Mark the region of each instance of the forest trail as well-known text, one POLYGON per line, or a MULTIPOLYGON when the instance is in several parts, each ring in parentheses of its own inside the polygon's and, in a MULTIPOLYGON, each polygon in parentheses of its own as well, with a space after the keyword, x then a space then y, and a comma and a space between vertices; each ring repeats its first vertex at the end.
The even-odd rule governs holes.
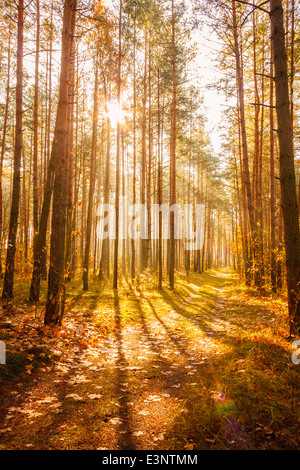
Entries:
MULTIPOLYGON (((254 434, 261 437, 261 448, 269 448, 275 431, 258 422, 252 422, 244 403, 241 415, 238 403, 242 392, 247 396, 252 393, 251 380, 245 373, 247 354, 254 355, 237 338, 253 321, 245 311, 246 300, 238 293, 239 282, 228 273, 211 272, 200 275, 193 275, 190 283, 185 283, 176 296, 166 289, 161 292, 128 288, 131 309, 135 311, 135 321, 124 321, 123 298, 115 294, 113 301, 115 324, 113 334, 91 348, 77 350, 49 367, 36 373, 26 387, 21 382, 11 392, 11 396, 1 408, 1 420, 0 449, 92 449, 97 450, 214 449, 251 449, 258 445, 252 442, 254 434), (231 380, 235 384, 235 401, 231 395, 231 380), (243 425, 255 428, 255 433, 246 432, 243 425), (237 316, 243 311, 243 318, 237 316), (234 350, 241 346, 243 350, 234 350)), ((272 322, 274 318, 268 307, 259 306, 260 320, 272 322)))

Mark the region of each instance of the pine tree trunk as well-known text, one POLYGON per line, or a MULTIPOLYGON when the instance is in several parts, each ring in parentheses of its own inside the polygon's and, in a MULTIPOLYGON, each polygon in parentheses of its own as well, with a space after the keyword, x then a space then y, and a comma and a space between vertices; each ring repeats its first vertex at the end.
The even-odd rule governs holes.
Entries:
MULTIPOLYGON (((253 73, 255 94, 255 102, 254 111, 255 115, 254 120, 254 147, 253 170, 253 191, 254 217, 257 234, 257 246, 259 242, 259 221, 260 193, 261 189, 260 185, 259 170, 260 157, 259 150, 260 139, 259 132, 259 118, 261 106, 258 88, 257 69, 256 34, 256 30, 255 11, 253 11, 253 55, 254 69, 253 73)), ((256 286, 261 287, 261 265, 262 261, 257 250, 254 262, 254 281, 256 286)))
MULTIPOLYGON (((134 19, 134 37, 133 42, 134 40, 133 63, 133 191, 133 205, 137 204, 136 203, 136 16, 134 19)), ((131 237, 131 275, 132 281, 135 277, 136 273, 136 246, 135 242, 134 237, 131 237)))
POLYGON ((23 143, 22 140, 23 131, 22 127, 23 119, 22 117, 23 113, 23 33, 24 11, 24 4, 23 0, 19 0, 18 5, 18 21, 17 44, 17 64, 16 103, 16 117, 15 138, 14 151, 13 174, 13 183, 10 218, 6 262, 2 298, 13 298, 14 267, 15 263, 16 244, 16 240, 18 225, 20 197, 21 164, 23 143))
MULTIPOLYGON (((176 50, 175 23, 174 0, 172 0, 172 92, 171 115, 171 124, 170 147, 170 208, 176 203, 176 133, 177 91, 176 62, 176 50)), ((170 289, 174 290, 175 259, 175 216, 174 211, 170 211, 170 240, 169 263, 169 281, 170 289)))
POLYGON ((10 91, 11 71, 11 21, 9 24, 9 38, 8 51, 7 74, 6 97, 4 117, 3 128, 3 134, 1 147, 0 166, 0 276, 3 277, 2 266, 2 252, 3 246, 2 248, 3 240, 3 190, 2 186, 3 168, 5 150, 6 142, 6 137, 8 120, 10 91))
MULTIPOLYGON (((110 164, 111 150, 110 152, 111 144, 111 127, 110 118, 108 113, 107 100, 107 94, 105 91, 105 107, 107 116, 106 121, 106 134, 107 132, 106 140, 107 144, 106 151, 106 164, 105 168, 104 189, 103 201, 104 205, 109 204, 110 196, 109 198, 110 182, 110 164)), ((104 277, 104 271, 107 277, 109 277, 109 245, 110 243, 108 235, 105 239, 103 236, 102 244, 100 264, 99 273, 99 278, 101 281, 104 277)), ((104 233, 105 227, 103 227, 103 235, 104 233)))
POLYGON ((59 96, 59 100, 53 145, 51 159, 57 161, 53 191, 53 203, 51 227, 50 254, 50 263, 48 279, 48 288, 46 310, 44 322, 49 325, 59 323, 60 319, 60 300, 65 264, 65 244, 67 213, 68 187, 69 154, 67 156, 69 125, 68 127, 69 94, 68 90, 69 86, 69 79, 72 44, 71 35, 74 30, 74 26, 76 14, 76 0, 65 0, 63 19, 62 44, 61 74, 59 96))
POLYGON ((33 255, 36 260, 36 240, 38 232, 39 217, 38 184, 38 131, 39 109, 39 59, 40 37, 40 13, 39 0, 37 0, 36 5, 36 13, 37 17, 36 20, 37 24, 36 37, 36 46, 35 69, 35 89, 34 100, 33 123, 33 232, 34 230, 33 239, 33 255))
MULTIPOLYGON (((119 120, 117 123, 116 150, 116 179, 115 202, 116 224, 115 242, 114 247, 114 265, 113 284, 113 288, 116 289, 118 288, 118 261, 119 239, 119 205, 120 183, 120 148, 121 126, 119 120)), ((121 102, 121 77, 122 55, 122 16, 123 2, 124 1, 120 0, 119 9, 119 40, 118 61, 117 84, 117 97, 118 105, 120 108, 121 102)))
POLYGON ((149 59, 148 75, 149 97, 148 124, 148 163, 147 186, 147 205, 148 223, 147 232, 148 230, 147 247, 147 265, 151 266, 152 260, 151 232, 151 197, 152 189, 151 191, 152 171, 152 119, 151 112, 152 100, 151 91, 152 93, 151 86, 151 55, 150 44, 149 46, 149 55, 148 59, 149 59))
POLYGON ((93 207, 95 187, 95 178, 96 160, 97 138, 98 116, 98 59, 96 59, 94 98, 93 124, 92 137, 91 161, 90 170, 90 183, 89 192, 88 209, 86 225, 86 237, 85 252, 83 268, 83 290, 87 291, 89 287, 88 286, 89 271, 90 251, 91 240, 92 222, 93 207))
POLYGON ((46 237, 55 177, 59 167, 61 155, 64 151, 63 146, 68 144, 66 139, 68 116, 68 93, 69 67, 71 51, 70 33, 72 25, 67 23, 72 15, 68 12, 74 6, 68 6, 68 2, 72 5, 76 3, 70 0, 65 2, 64 13, 64 20, 62 34, 61 74, 60 75, 60 87, 54 136, 44 192, 43 201, 40 218, 38 232, 35 237, 35 245, 34 260, 29 300, 35 302, 39 302, 40 283, 43 265, 45 261, 46 243, 46 237))
MULTIPOLYGON (((157 142, 158 160, 158 177, 157 175, 158 181, 158 204, 160 208, 162 201, 162 163, 161 140, 161 117, 160 94, 160 72, 158 69, 157 88, 157 106, 158 136, 157 142)), ((163 267, 162 235, 162 214, 159 210, 159 228, 158 251, 158 265, 159 271, 158 288, 161 289, 162 287, 162 281, 163 277, 162 273, 163 267)))
MULTIPOLYGON (((147 158, 146 151, 146 116, 147 94, 147 66, 148 44, 148 32, 146 29, 145 36, 144 65, 143 90, 142 115, 142 126, 141 159, 140 196, 140 203, 144 208, 146 204, 146 162, 147 158)), ((145 232, 147 221, 143 218, 144 212, 141 216, 142 235, 140 247, 140 271, 142 272, 146 269, 148 260, 147 257, 147 246, 148 242, 145 237, 144 230, 145 232)))
POLYGON ((244 86, 242 62, 241 57, 236 14, 235 0, 232 0, 232 8, 233 28, 235 48, 237 85, 239 105, 240 121, 242 156, 242 177, 246 195, 248 216, 250 226, 251 244, 251 249, 253 253, 253 259, 255 259, 257 252, 256 243, 257 245, 256 229, 254 209, 253 194, 251 186, 249 166, 248 145, 247 138, 245 114, 244 91, 244 86))
MULTIPOLYGON (((273 292, 276 293, 277 289, 276 280, 276 259, 275 252, 276 248, 275 225, 275 170, 274 147, 274 108, 273 110, 274 102, 274 83, 272 78, 270 81, 270 257, 271 259, 270 264, 271 274, 270 272, 271 280, 271 287, 273 292)), ((273 48, 271 47, 270 74, 271 77, 273 77, 273 48)))
POLYGON ((289 93, 287 63, 287 58, 285 44, 285 34, 283 16, 282 0, 270 0, 270 11, 272 34, 272 40, 274 55, 275 77, 276 107, 278 126, 278 133, 280 156, 279 160, 280 168, 280 179, 284 228, 284 236, 286 256, 286 272, 290 325, 290 333, 295 334, 299 332, 300 328, 300 305, 299 301, 300 263, 300 238, 295 174, 292 123, 289 98, 289 93))

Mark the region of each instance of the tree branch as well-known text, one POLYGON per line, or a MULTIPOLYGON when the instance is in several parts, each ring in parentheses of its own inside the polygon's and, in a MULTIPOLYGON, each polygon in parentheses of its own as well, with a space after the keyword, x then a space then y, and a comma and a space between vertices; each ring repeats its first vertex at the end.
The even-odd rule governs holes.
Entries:
POLYGON ((259 5, 254 5, 256 4, 252 3, 242 0, 233 0, 236 2, 244 4, 248 6, 252 6, 254 8, 253 11, 256 9, 258 9, 270 15, 270 12, 261 6, 269 2, 269 0, 264 1, 264 2, 259 5))
POLYGON ((256 106, 260 106, 264 107, 273 108, 275 109, 277 107, 273 105, 269 105, 261 103, 250 103, 250 105, 256 106))

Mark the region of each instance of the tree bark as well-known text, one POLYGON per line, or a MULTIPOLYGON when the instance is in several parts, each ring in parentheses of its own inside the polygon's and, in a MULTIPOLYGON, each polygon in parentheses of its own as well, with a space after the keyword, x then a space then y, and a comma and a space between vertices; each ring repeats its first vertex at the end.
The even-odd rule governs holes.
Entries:
MULTIPOLYGON (((174 0, 172 0, 172 72, 172 92, 171 115, 171 124, 170 147, 170 208, 176 203, 176 141, 177 99, 176 54, 176 48, 175 21, 174 0)), ((170 238, 169 281, 170 289, 174 291, 175 254, 175 216, 174 211, 170 211, 170 238)))
POLYGON ((83 268, 83 290, 87 291, 89 287, 88 286, 89 265, 92 224, 93 204, 94 200, 95 184, 96 155, 97 145, 97 138, 98 116, 98 58, 96 58, 95 71, 94 105, 93 118, 92 143, 91 155, 90 176, 90 183, 89 192, 88 209, 86 227, 86 235, 85 254, 83 268))
POLYGON ((59 99, 51 159, 56 161, 56 167, 53 191, 53 204, 51 228, 50 253, 50 263, 48 279, 48 289, 45 319, 44 320, 45 324, 55 324, 59 323, 60 317, 60 299, 65 263, 65 239, 66 231, 68 190, 67 183, 69 164, 69 155, 67 155, 68 143, 68 134, 69 128, 68 124, 69 78, 72 43, 72 34, 74 28, 76 13, 76 0, 65 0, 63 20, 62 43, 61 74, 60 82, 59 99))
MULTIPOLYGON (((158 137, 157 141, 158 163, 158 176, 157 174, 158 182, 157 181, 158 188, 158 193, 157 195, 159 208, 162 204, 162 162, 161 139, 161 116, 160 93, 160 70, 158 70, 157 85, 157 111, 158 131, 157 129, 158 137)), ((158 268, 159 273, 158 284, 158 288, 160 289, 162 288, 163 272, 162 274, 163 268, 163 261, 162 238, 162 213, 163 212, 159 211, 159 228, 158 251, 158 268)))
MULTIPOLYGON (((275 254, 276 246, 275 221, 275 169, 274 146, 274 82, 271 77, 270 85, 270 152, 270 251, 271 287, 273 292, 276 293, 277 289, 276 280, 276 258, 275 254)), ((274 70, 273 69, 273 48, 271 47, 270 74, 270 76, 273 77, 274 70)))
POLYGON ((11 69, 11 21, 9 24, 9 38, 8 51, 7 74, 6 98, 4 118, 3 127, 3 134, 1 147, 0 168, 0 276, 3 277, 2 266, 2 255, 3 233, 3 190, 2 186, 3 168, 5 150, 8 119, 9 108, 10 94, 11 69))
POLYGON ((247 207, 249 219, 251 239, 251 247, 253 251, 253 257, 255 258, 257 251, 255 247, 257 241, 256 238, 256 230, 254 210, 253 195, 251 185, 249 166, 248 147, 246 127, 245 114, 244 91, 244 85, 242 64, 241 57, 236 13, 235 0, 232 0, 232 10, 233 26, 234 42, 236 62, 236 70, 238 94, 240 119, 241 140, 242 148, 242 178, 246 194, 247 202, 247 207))
POLYGON ((2 298, 13 298, 14 267, 15 263, 16 241, 18 226, 20 195, 21 165, 23 142, 23 131, 22 127, 23 121, 22 114, 23 116, 23 33, 24 11, 24 4, 23 0, 19 0, 18 5, 17 59, 17 64, 16 103, 16 116, 15 139, 14 153, 13 172, 13 184, 11 204, 10 221, 8 239, 7 253, 5 271, 2 298))
MULTIPOLYGON (((146 28, 145 35, 144 62, 143 92, 142 111, 142 117, 141 132, 142 136, 141 149, 141 166, 140 189, 140 203, 144 208, 146 203, 146 162, 147 158, 146 151, 146 116, 147 94, 147 66, 148 44, 148 31, 146 28)), ((145 230, 147 221, 144 218, 144 211, 141 215, 141 223, 143 230, 143 234, 140 245, 140 271, 143 272, 147 267, 148 260, 147 255, 147 248, 148 242, 144 236, 144 230, 145 230)))
MULTIPOLYGON (((111 147, 111 126, 107 103, 107 92, 105 92, 105 108, 107 117, 106 120, 106 140, 107 144, 106 151, 106 162, 104 183, 104 187, 103 204, 109 204, 110 196, 109 197, 110 185, 110 169, 111 147)), ((109 247, 110 241, 107 235, 105 239, 103 235, 101 255, 99 273, 99 278, 101 281, 104 277, 104 271, 109 278, 110 263, 109 262, 109 247)), ((104 234, 105 227, 103 227, 103 234, 104 234)))
POLYGON ((290 331, 291 335, 299 333, 300 327, 300 310, 299 297, 300 291, 299 287, 300 277, 300 240, 298 210, 295 175, 292 122, 291 112, 290 107, 286 49, 285 44, 285 31, 284 26, 282 0, 270 0, 271 33, 274 55, 275 78, 276 108, 278 127, 278 133, 280 157, 279 158, 283 221, 284 223, 284 234, 286 257, 286 274, 288 294, 288 301, 290 325, 290 331))
MULTIPOLYGON (((117 125, 116 148, 116 183, 115 200, 116 222, 116 229, 114 251, 114 265, 113 284, 113 288, 116 289, 118 288, 118 260, 119 238, 119 205, 120 183, 120 148, 121 126, 120 122, 118 120, 117 125)), ((118 60, 117 83, 117 100, 119 108, 121 104, 121 76, 122 54, 122 16, 123 2, 124 1, 120 0, 119 9, 119 43, 118 60)))
MULTIPOLYGON (((133 205, 137 204, 136 203, 136 16, 134 18, 134 37, 133 42, 134 40, 133 63, 133 190, 132 188, 133 194, 133 205)), ((136 246, 135 241, 133 236, 131 239, 131 275, 132 281, 135 277, 136 273, 136 246)), ((136 15, 136 9, 134 14, 136 15)))
POLYGON ((66 0, 64 8, 64 14, 62 34, 61 69, 60 76, 60 88, 55 127, 50 159, 48 169, 39 224, 39 228, 35 238, 36 244, 29 300, 34 302, 38 302, 39 298, 42 264, 44 260, 46 248, 46 236, 52 196, 56 172, 58 171, 60 160, 63 150, 63 146, 67 144, 68 108, 68 98, 70 58, 71 54, 71 44, 70 35, 72 26, 70 22, 72 16, 70 12, 75 6, 76 0, 66 0))
POLYGON ((34 233, 33 236, 33 240, 34 260, 36 257, 36 237, 38 233, 39 218, 38 183, 38 131, 39 109, 39 60, 40 38, 40 9, 39 0, 36 0, 36 24, 37 22, 36 31, 36 45, 35 68, 35 88, 34 99, 33 122, 33 229, 34 233))

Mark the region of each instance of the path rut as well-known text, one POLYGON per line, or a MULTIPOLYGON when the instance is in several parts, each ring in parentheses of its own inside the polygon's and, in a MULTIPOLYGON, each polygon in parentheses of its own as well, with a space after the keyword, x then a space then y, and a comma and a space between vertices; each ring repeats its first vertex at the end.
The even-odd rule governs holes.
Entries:
MULTIPOLYGON (((115 334, 96 347, 69 355, 65 361, 56 364, 37 376, 24 395, 17 389, 13 391, 10 406, 3 420, 0 444, 5 449, 78 449, 121 450, 145 450, 164 449, 166 436, 170 437, 175 420, 186 413, 186 397, 189 389, 204 386, 199 380, 199 370, 205 368, 213 372, 212 353, 217 353, 218 313, 224 302, 221 285, 215 289, 215 307, 216 329, 212 329, 210 324, 204 319, 207 314, 201 293, 201 286, 194 286, 192 293, 181 303, 175 303, 170 296, 163 309, 151 296, 141 292, 136 298, 139 315, 138 321, 123 328, 118 298, 115 299, 116 323, 115 334), (192 313, 186 314, 187 306, 192 313)), ((217 386, 209 392, 222 401, 222 392, 217 386)), ((235 442, 237 433, 243 432, 233 428, 227 440, 235 442)), ((193 448, 193 443, 187 443, 187 448, 193 448)))

